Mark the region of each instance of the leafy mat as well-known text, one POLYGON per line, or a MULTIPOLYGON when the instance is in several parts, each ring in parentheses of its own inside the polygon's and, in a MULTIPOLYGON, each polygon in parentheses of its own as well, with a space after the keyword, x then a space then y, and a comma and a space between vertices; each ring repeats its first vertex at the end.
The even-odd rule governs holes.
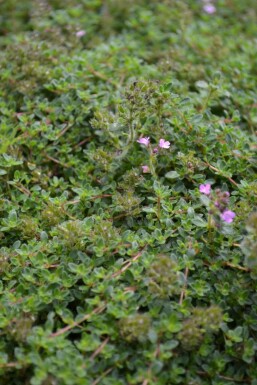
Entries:
POLYGON ((257 384, 256 352, 257 348, 257 216, 254 212, 257 200, 256 159, 257 99, 256 95, 257 63, 257 6, 255 0, 221 0, 211 3, 193 0, 32 0, 0 0, 0 112, 1 116, 0 135, 0 240, 1 299, 0 304, 0 383, 11 385, 174 385, 214 385, 257 384))

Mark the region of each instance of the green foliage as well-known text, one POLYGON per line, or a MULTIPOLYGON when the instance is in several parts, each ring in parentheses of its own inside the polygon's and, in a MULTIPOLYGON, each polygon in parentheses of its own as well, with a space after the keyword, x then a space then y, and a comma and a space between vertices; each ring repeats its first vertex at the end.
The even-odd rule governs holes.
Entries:
POLYGON ((218 330, 222 320, 222 314, 220 308, 216 306, 211 307, 207 309, 194 308, 192 317, 185 321, 183 323, 182 329, 178 335, 178 338, 181 342, 185 349, 191 350, 197 347, 202 341, 206 333, 211 332, 218 330))
POLYGON ((202 1, 188 0, 33 0, 1 0, 0 5, 0 115, 0 270, 1 274, 0 327, 0 383, 11 385, 176 385, 233 385, 238 383, 256 385, 257 317, 257 215, 256 150, 257 112, 256 87, 257 71, 257 8, 255 0, 217 0, 215 14, 204 13, 202 1), (228 206, 237 214, 233 223, 224 223, 218 214, 228 206), (212 195, 199 194, 199 184, 212 184, 212 195), (160 138, 170 142, 168 149, 158 147, 160 138), (138 144, 137 139, 150 137, 150 145, 138 144))
POLYGON ((148 315, 146 314, 134 314, 126 318, 124 318, 120 320, 120 324, 121 334, 123 338, 129 342, 136 340, 143 341, 147 336, 150 326, 150 319, 148 315))
POLYGON ((151 264, 148 269, 147 274, 147 282, 149 291, 157 296, 162 297, 168 297, 180 293, 182 281, 181 277, 176 273, 177 266, 176 262, 172 260, 172 259, 165 255, 158 255, 156 259, 151 264))
POLYGON ((257 213, 253 212, 250 216, 247 223, 247 231, 248 233, 244 240, 242 244, 242 249, 244 252, 246 257, 245 258, 245 263, 248 268, 252 270, 252 271, 255 276, 257 272, 257 213))

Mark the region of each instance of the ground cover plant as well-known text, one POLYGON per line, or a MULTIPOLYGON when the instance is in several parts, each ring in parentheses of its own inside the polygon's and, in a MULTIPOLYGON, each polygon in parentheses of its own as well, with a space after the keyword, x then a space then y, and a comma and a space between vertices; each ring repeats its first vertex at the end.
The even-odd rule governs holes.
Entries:
POLYGON ((257 77, 257 5, 255 0, 182 1, 178 0, 23 0, 0 1, 0 115, 0 243, 1 298, 0 303, 0 384, 17 385, 174 385, 212 385, 257 384, 257 213, 256 149, 257 111, 256 81, 257 77))

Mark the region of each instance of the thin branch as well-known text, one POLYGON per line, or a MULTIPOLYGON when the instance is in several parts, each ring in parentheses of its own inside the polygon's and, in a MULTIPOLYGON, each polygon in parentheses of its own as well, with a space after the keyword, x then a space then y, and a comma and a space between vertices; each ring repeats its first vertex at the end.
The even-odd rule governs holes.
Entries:
POLYGON ((98 195, 90 197, 90 200, 95 200, 101 198, 101 199, 104 198, 110 197, 114 194, 100 194, 102 195, 98 195))
POLYGON ((240 383, 246 383, 244 382, 250 383, 251 381, 251 380, 247 378, 246 379, 238 380, 227 376, 219 375, 218 373, 218 377, 220 377, 222 379, 235 382, 240 383))
POLYGON ((68 125, 68 123, 65 128, 64 126, 64 129, 57 135, 57 139, 58 139, 66 133, 73 125, 73 124, 68 125))
POLYGON ((126 261, 124 266, 119 270, 111 275, 111 278, 114 278, 118 276, 128 269, 132 264, 134 262, 140 258, 144 251, 147 246, 146 244, 141 250, 140 252, 139 252, 133 257, 128 261, 126 261))
POLYGON ((112 367, 108 369, 104 372, 103 373, 103 374, 96 379, 91 385, 96 385, 108 374, 115 368, 113 367, 112 367))
MULTIPOLYGON (((87 198, 90 200, 102 199, 105 198, 110 197, 113 195, 111 194, 100 194, 102 195, 98 195, 87 198)), ((82 200, 78 199, 77 200, 65 202, 65 205, 69 205, 69 204, 71 205, 80 203, 81 201, 82 200)))
MULTIPOLYGON (((149 366, 147 374, 148 374, 148 378, 145 378, 142 384, 143 385, 148 385, 150 379, 153 363, 152 361, 149 366)), ((160 352, 160 345, 158 342, 157 347, 154 353, 154 359, 155 359, 159 356, 160 352)))
POLYGON ((186 267, 185 272, 185 283, 181 292, 180 298, 179 301, 179 305, 182 305, 185 295, 185 294, 187 287, 187 282, 189 273, 189 269, 190 268, 186 267))
POLYGON ((131 287, 127 287, 124 289, 124 293, 133 292, 135 292, 137 288, 136 286, 129 286, 131 287))
POLYGON ((110 338, 108 336, 100 345, 93 353, 90 358, 91 361, 94 360, 95 357, 100 354, 102 350, 103 350, 105 346, 109 341, 110 338))
POLYGON ((239 265, 236 265, 232 263, 228 262, 224 262, 223 265, 233 268, 235 268, 239 270, 249 272, 250 270, 249 268, 243 267, 239 265))
MULTIPOLYGON (((101 305, 95 309, 90 313, 86 314, 81 320, 77 322, 73 322, 73 323, 53 333, 48 336, 51 338, 56 337, 65 333, 78 326, 85 321, 91 318, 94 314, 99 314, 104 311, 107 305, 106 303, 103 305, 101 305)), ((114 278, 118 276, 128 269, 132 264, 134 262, 140 258, 144 251, 147 246, 146 244, 136 255, 129 260, 123 268, 116 272, 112 274, 109 278, 114 278)))
POLYGON ((222 171, 208 163, 209 162, 205 161, 204 164, 208 166, 211 170, 215 171, 221 175, 222 176, 228 179, 233 185, 238 186, 238 184, 231 178, 223 174, 222 171))
MULTIPOLYGON (((131 243, 122 243, 117 245, 118 247, 114 250, 112 251, 111 255, 114 255, 120 252, 120 251, 119 247, 123 247, 128 248, 126 247, 131 247, 131 243)), ((104 249, 104 252, 111 251, 108 247, 104 249)))
POLYGON ((66 168, 70 168, 70 166, 66 165, 68 164, 63 163, 57 159, 52 157, 52 156, 49 155, 44 152, 43 155, 49 160, 53 161, 53 162, 66 168))
POLYGON ((99 314, 104 311, 107 305, 106 306, 106 302, 104 305, 101 305, 96 308, 90 313, 86 314, 81 320, 77 322, 73 322, 71 325, 67 325, 67 326, 61 329, 60 329, 56 332, 51 334, 49 337, 53 338, 63 334, 78 326, 85 321, 91 318, 93 315, 98 314, 99 314))
POLYGON ((60 266, 60 264, 47 264, 43 266, 44 268, 48 269, 55 268, 60 266))
MULTIPOLYGON (((227 266, 228 267, 237 269, 242 271, 249 272, 252 270, 250 269, 249 268, 238 265, 232 263, 227 261, 223 261, 222 264, 223 266, 227 266)), ((211 262, 203 261, 204 265, 209 266, 207 267, 212 266, 215 264, 213 263, 209 263, 211 262)))
POLYGON ((86 138, 80 142, 73 146, 74 149, 79 147, 90 141, 92 138, 93 137, 88 137, 86 138))
MULTIPOLYGON (((218 377, 225 380, 232 381, 234 383, 251 383, 251 379, 250 378, 246 378, 241 380, 232 378, 232 377, 225 376, 218 374, 217 373, 217 377, 218 377)), ((197 374, 201 376, 208 377, 210 377, 209 373, 202 371, 198 371, 197 374)))
POLYGON ((23 365, 22 363, 18 362, 11 362, 7 363, 4 363, 0 364, 0 368, 13 368, 23 365))
POLYGON ((31 195, 31 192, 20 183, 18 184, 10 184, 26 195, 29 196, 31 195))
POLYGON ((99 72, 95 70, 91 67, 87 67, 87 69, 91 74, 100 79, 103 80, 112 85, 116 88, 118 88, 118 84, 110 79, 110 78, 99 72))
POLYGON ((65 206, 66 205, 72 204, 71 205, 80 203, 80 199, 77 199, 77 200, 65 202, 65 206))
MULTIPOLYGON (((172 106, 183 121, 186 126, 188 127, 190 133, 191 130, 192 132, 193 127, 189 121, 187 120, 185 116, 179 109, 174 102, 173 104, 172 102, 172 106)), ((181 128, 182 132, 187 133, 184 129, 181 128)))

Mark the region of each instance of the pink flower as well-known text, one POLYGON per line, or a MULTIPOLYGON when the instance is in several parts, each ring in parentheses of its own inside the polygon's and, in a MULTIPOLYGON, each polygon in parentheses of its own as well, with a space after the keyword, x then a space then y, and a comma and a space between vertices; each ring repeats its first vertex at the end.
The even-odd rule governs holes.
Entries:
POLYGON ((168 149, 170 147, 170 143, 169 141, 165 141, 165 139, 160 139, 159 142, 159 147, 161 148, 168 149))
POLYGON ((213 4, 209 3, 208 3, 204 5, 203 8, 204 11, 209 14, 214 14, 216 12, 216 8, 213 4))
POLYGON ((211 191, 211 185, 209 184, 202 184, 199 186, 199 190, 202 194, 209 195, 211 191))
POLYGON ((137 140, 137 142, 141 144, 142 144, 147 147, 150 143, 150 138, 148 137, 143 137, 137 140))
POLYGON ((79 30, 81 31, 76 32, 76 36, 80 38, 81 37, 83 37, 86 33, 87 32, 83 30, 79 30))
POLYGON ((228 223, 229 223, 233 222, 233 218, 234 219, 236 215, 233 211, 227 210, 225 210, 220 216, 222 220, 228 223))
POLYGON ((153 150, 154 155, 155 154, 158 153, 158 147, 155 147, 153 150))
POLYGON ((150 171, 149 167, 147 165, 143 165, 142 167, 141 165, 143 173, 149 173, 150 171))

